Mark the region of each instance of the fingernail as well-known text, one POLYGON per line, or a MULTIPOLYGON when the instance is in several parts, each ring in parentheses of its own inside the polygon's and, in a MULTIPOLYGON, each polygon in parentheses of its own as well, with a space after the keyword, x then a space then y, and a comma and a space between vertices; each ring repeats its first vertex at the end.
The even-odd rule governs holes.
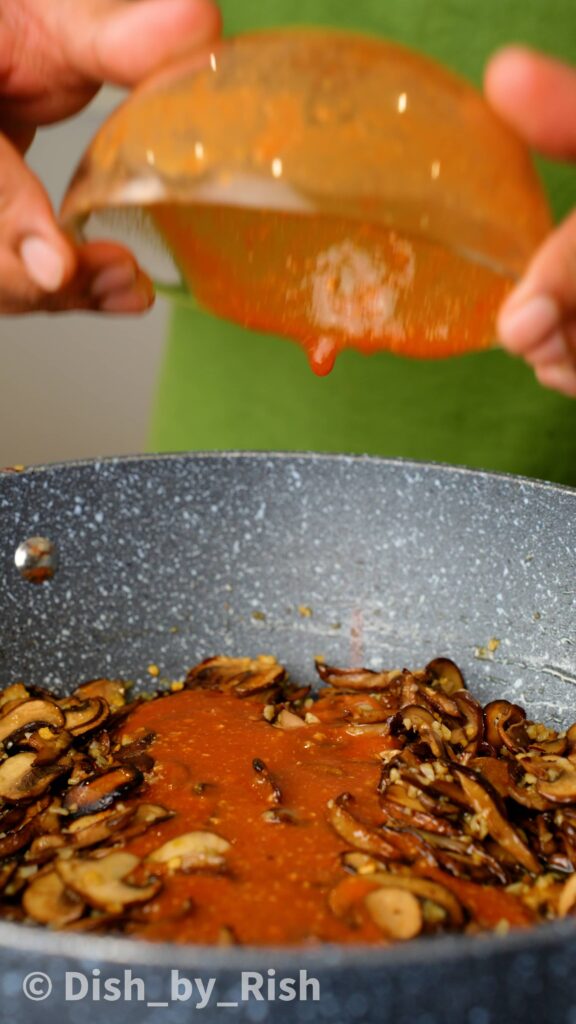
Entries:
POLYGON ((557 301, 548 294, 534 295, 521 303, 516 303, 512 297, 502 311, 498 320, 498 331, 505 346, 518 354, 526 352, 544 339, 558 328, 561 317, 561 312, 557 301))
POLYGON ((63 284, 65 273, 65 267, 64 260, 60 252, 50 243, 40 236, 29 236, 23 240, 20 246, 20 256, 28 274, 32 281, 46 292, 56 292, 63 284))
POLYGON ((144 311, 152 305, 153 299, 153 293, 147 283, 140 281, 135 285, 122 291, 117 290, 103 296, 98 303, 98 309, 103 312, 114 313, 136 313, 144 311))
POLYGON ((101 270, 94 278, 90 285, 90 293, 95 298, 103 297, 115 292, 127 291, 135 282, 137 278, 137 271, 135 266, 131 261, 125 261, 110 265, 101 270))

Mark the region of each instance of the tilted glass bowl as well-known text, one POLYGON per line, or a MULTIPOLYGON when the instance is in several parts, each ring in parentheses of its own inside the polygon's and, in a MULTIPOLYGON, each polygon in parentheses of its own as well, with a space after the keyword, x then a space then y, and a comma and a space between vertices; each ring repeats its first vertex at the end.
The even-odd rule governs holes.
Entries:
POLYGON ((79 230, 93 213, 121 209, 161 236, 181 272, 186 292, 208 310, 253 328, 290 337, 303 345, 316 372, 328 372, 339 349, 353 346, 369 353, 382 348, 417 357, 447 356, 493 344, 496 309, 551 225, 547 204, 526 146, 503 124, 469 83, 422 55, 382 39, 318 29, 284 29, 240 36, 175 63, 138 89, 107 119, 88 149, 65 195, 61 214, 66 227, 79 230))

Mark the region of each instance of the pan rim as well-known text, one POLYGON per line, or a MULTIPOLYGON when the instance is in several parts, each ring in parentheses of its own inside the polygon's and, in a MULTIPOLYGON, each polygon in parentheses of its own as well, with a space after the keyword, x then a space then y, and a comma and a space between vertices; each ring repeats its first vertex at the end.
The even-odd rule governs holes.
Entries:
POLYGON ((576 495, 576 486, 500 471, 488 470, 438 461, 382 456, 370 454, 322 451, 288 450, 237 450, 233 449, 215 450, 206 449, 109 455, 34 464, 22 467, 8 466, 0 468, 0 480, 24 477, 28 474, 38 475, 75 468, 112 468, 119 465, 166 462, 213 460, 218 463, 228 460, 289 462, 293 460, 344 463, 366 463, 393 468, 420 471, 440 470, 448 476, 464 476, 472 479, 508 481, 538 491, 552 491, 576 495))

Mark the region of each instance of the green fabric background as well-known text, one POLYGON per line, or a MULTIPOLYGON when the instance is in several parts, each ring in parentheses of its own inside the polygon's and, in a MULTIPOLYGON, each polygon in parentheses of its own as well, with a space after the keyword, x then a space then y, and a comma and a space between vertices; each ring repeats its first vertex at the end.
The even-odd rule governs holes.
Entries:
MULTIPOLYGON (((314 378, 300 349, 289 341, 253 333, 181 307, 175 311, 154 414, 150 448, 156 450, 251 449, 340 451, 380 454, 456 463, 576 484, 576 402, 540 388, 525 365, 497 350, 433 363, 405 360, 384 353, 368 357, 349 351, 340 356, 330 377, 314 378)), ((576 58, 576 7, 573 0, 361 0, 222 0, 225 28, 228 34, 252 28, 286 24, 325 24, 376 32, 426 52, 480 84, 483 66, 490 53, 505 42, 521 41, 574 62, 576 58)), ((576 195, 575 168, 539 161, 556 217, 566 214, 576 195)))

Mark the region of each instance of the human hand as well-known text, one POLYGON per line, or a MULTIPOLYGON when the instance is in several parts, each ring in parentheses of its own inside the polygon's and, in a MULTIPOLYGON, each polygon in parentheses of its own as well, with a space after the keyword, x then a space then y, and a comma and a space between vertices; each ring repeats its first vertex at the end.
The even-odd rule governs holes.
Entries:
POLYGON ((219 34, 220 18, 212 0, 2 0, 0 15, 0 313, 86 309, 115 313, 133 313, 145 310, 153 301, 153 287, 128 250, 116 243, 95 241, 76 246, 61 230, 45 190, 23 159, 38 126, 55 123, 79 111, 90 101, 104 81, 131 88, 155 68, 180 51, 208 43, 219 34))
MULTIPOLYGON (((576 398, 576 209, 547 239, 532 259, 521 281, 508 297, 499 314, 498 331, 502 345, 511 353, 522 356, 534 369, 538 381, 543 385, 576 398)), ((523 48, 510 46, 494 56, 487 67, 485 81, 486 94, 493 107, 532 147, 544 155, 572 161, 576 158, 576 69, 523 48)))

